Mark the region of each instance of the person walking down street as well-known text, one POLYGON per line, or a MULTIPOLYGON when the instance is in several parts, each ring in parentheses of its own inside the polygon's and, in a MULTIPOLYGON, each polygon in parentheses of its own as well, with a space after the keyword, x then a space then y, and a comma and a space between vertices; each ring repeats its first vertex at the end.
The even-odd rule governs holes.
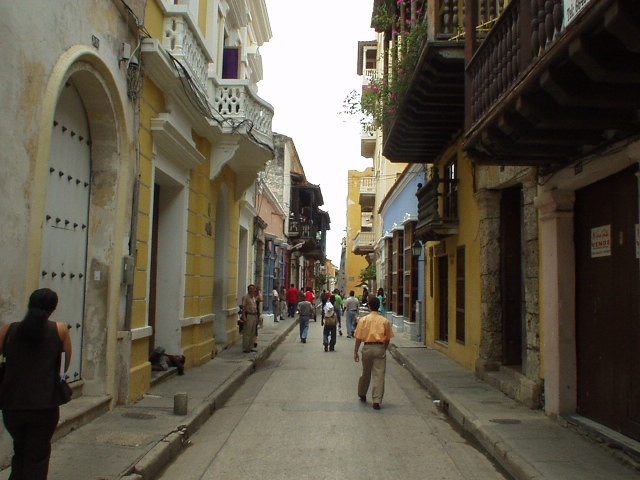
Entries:
POLYGON ((309 322, 313 312, 313 306, 305 297, 304 293, 300 292, 299 295, 299 301, 297 307, 299 314, 299 318, 300 338, 302 343, 306 343, 307 335, 308 337, 309 322))
POLYGON ((256 313, 257 318, 255 328, 255 332, 253 348, 257 348, 258 344, 258 332, 260 328, 262 328, 263 324, 262 309, 261 307, 263 302, 262 290, 258 287, 256 287, 257 291, 256 298, 255 297, 256 303, 256 309, 257 315, 256 313))
POLYGON ((321 324, 323 327, 323 341, 324 351, 335 351, 336 339, 336 330, 338 321, 338 317, 336 312, 337 308, 334 303, 335 301, 335 296, 331 296, 324 308, 324 319, 321 324))
MULTIPOLYGON (((305 293, 305 300, 309 301, 312 305, 312 307, 314 307, 315 301, 315 296, 311 287, 307 287, 305 293)), ((315 308, 311 309, 313 310, 312 315, 314 319, 314 322, 317 321, 316 316, 315 308)))
POLYGON ((347 338, 353 338, 354 333, 358 311, 360 303, 358 299, 355 296, 354 290, 350 290, 349 296, 344 302, 344 309, 346 313, 346 320, 347 338))
POLYGON ((324 309, 329 297, 329 295, 325 289, 323 289, 321 295, 320 294, 321 310, 321 320, 324 320, 324 309))
POLYGON ((288 313, 289 317, 293 318, 295 317, 297 302, 298 304, 298 298, 299 292, 297 288, 292 283, 287 291, 288 313))
POLYGON ((387 298, 385 294, 384 295, 384 290, 383 288, 379 288, 377 294, 377 298, 379 299, 380 303, 379 312, 381 315, 386 317, 387 310, 386 307, 386 302, 387 298))
POLYGON ((372 381, 372 400, 374 409, 379 410, 384 395, 386 362, 386 354, 390 340, 395 336, 390 322, 378 312, 380 302, 376 296, 371 295, 367 301, 370 313, 359 320, 355 332, 354 362, 360 362, 359 351, 360 345, 364 343, 362 350, 362 373, 359 379, 357 389, 360 401, 366 402, 366 394, 372 381))
POLYGON ((366 287, 363 287, 363 293, 361 298, 361 302, 363 306, 366 306, 367 304, 368 299, 369 295, 368 290, 366 287))
POLYGON ((5 427, 13 439, 14 453, 11 462, 11 474, 9 478, 13 480, 46 480, 48 473, 52 438, 60 416, 59 406, 67 401, 57 394, 60 381, 61 357, 64 352, 64 372, 68 370, 72 352, 71 339, 65 323, 48 321, 58 304, 58 295, 52 290, 44 288, 33 291, 29 299, 28 310, 22 321, 5 325, 0 330, 0 351, 6 358, 5 375, 0 387, 0 406, 5 427))
POLYGON ((282 321, 284 320, 284 316, 287 311, 288 306, 287 305, 286 291, 284 287, 282 287, 280 291, 280 299, 279 297, 280 305, 280 316, 279 320, 282 321))
POLYGON ((279 296, 277 288, 274 288, 272 292, 272 305, 274 316, 274 322, 279 322, 280 314, 280 303, 279 296))
POLYGON ((246 353, 256 352, 257 350, 251 346, 254 343, 257 332, 257 318, 258 313, 256 300, 258 291, 255 285, 252 284, 247 287, 248 293, 243 299, 242 317, 243 327, 243 352, 246 353))
POLYGON ((336 288, 333 293, 332 300, 333 298, 333 303, 337 318, 338 332, 341 337, 342 335, 342 330, 341 328, 342 324, 343 302, 342 296, 340 295, 340 291, 336 288))

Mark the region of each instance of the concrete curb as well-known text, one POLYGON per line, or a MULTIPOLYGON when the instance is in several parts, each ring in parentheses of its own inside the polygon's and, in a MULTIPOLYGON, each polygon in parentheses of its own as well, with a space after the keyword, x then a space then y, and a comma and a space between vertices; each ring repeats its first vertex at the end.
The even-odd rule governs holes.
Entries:
POLYGON ((150 450, 135 462, 120 478, 124 480, 152 480, 190 444, 189 437, 194 433, 214 414, 216 409, 221 408, 250 375, 254 373, 261 364, 265 362, 277 347, 297 325, 297 319, 282 332, 253 359, 246 364, 238 368, 228 381, 218 388, 208 397, 193 409, 179 429, 170 432, 153 446, 150 450))
POLYGON ((424 387, 432 396, 440 401, 441 410, 445 413, 467 434, 473 438, 511 475, 517 480, 537 480, 545 477, 532 465, 524 459, 515 451, 509 447, 507 442, 495 431, 487 427, 465 407, 450 396, 442 389, 427 375, 419 370, 410 360, 407 356, 403 354, 397 346, 391 343, 388 350, 394 359, 408 370, 420 385, 424 387))

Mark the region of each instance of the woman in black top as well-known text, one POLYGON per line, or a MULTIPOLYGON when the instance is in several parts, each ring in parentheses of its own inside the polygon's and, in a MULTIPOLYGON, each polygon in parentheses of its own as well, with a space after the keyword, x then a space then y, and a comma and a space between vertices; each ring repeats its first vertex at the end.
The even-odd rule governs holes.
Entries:
POLYGON ((68 369, 71 356, 71 342, 67 327, 64 323, 48 321, 57 306, 58 298, 54 291, 44 288, 33 291, 30 297, 27 313, 22 321, 3 326, 0 330, 0 353, 4 354, 6 361, 6 371, 0 387, 0 407, 2 411, 4 424, 13 439, 14 454, 12 459, 10 480, 43 480, 47 478, 51 446, 51 440, 59 419, 59 405, 63 402, 56 384, 60 381, 61 353, 65 353, 64 372, 68 369))

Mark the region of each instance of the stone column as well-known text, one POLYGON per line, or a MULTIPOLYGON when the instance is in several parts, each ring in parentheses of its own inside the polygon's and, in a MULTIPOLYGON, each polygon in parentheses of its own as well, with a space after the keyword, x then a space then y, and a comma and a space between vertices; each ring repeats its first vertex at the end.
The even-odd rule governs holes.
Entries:
POLYGON ((545 388, 545 410, 548 415, 554 416, 575 412, 577 401, 577 379, 575 321, 575 267, 574 228, 574 192, 552 190, 539 193, 534 202, 539 211, 540 233, 540 248, 542 304, 543 353, 545 388))
POLYGON ((480 294, 481 310, 480 314, 481 332, 481 339, 479 349, 479 357, 476 362, 476 368, 477 372, 496 370, 500 367, 502 356, 502 316, 500 278, 500 202, 501 194, 499 190, 480 189, 475 196, 479 211, 480 220, 479 225, 480 259, 480 294))

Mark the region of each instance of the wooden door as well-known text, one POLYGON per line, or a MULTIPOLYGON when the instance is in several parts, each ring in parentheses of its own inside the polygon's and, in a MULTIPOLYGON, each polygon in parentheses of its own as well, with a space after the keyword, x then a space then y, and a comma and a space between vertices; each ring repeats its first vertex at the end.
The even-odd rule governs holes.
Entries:
MULTIPOLYGON (((50 319, 66 323, 71 339, 73 352, 67 378, 69 382, 80 380, 83 352, 83 334, 85 325, 84 306, 85 308, 87 245, 88 240, 91 175, 91 146, 87 116, 81 99, 73 84, 68 82, 61 94, 56 110, 52 131, 45 210, 42 226, 42 243, 40 287, 47 287, 57 292, 60 304, 50 319)), ((94 280, 100 280, 104 272, 96 271, 94 280)))
POLYGON ((638 189, 637 168, 633 167, 576 192, 575 226, 576 264, 576 327, 578 390, 578 412, 583 415, 640 441, 640 418, 638 410, 640 395, 640 327, 638 303, 639 297, 637 238, 638 210, 638 189))

